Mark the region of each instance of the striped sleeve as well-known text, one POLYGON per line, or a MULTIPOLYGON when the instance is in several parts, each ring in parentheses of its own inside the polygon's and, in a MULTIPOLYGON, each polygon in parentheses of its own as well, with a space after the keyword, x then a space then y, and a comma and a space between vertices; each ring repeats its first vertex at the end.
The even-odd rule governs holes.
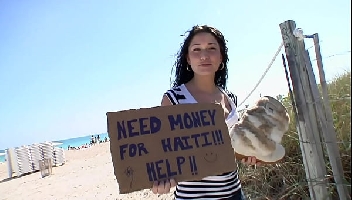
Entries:
POLYGON ((170 102, 174 105, 179 104, 178 100, 177 100, 175 92, 173 90, 169 90, 164 93, 168 98, 170 102))
POLYGON ((230 99, 232 100, 236 107, 237 109, 238 105, 236 104, 238 104, 237 100, 237 96, 235 95, 231 92, 227 90, 226 91, 226 92, 230 99))

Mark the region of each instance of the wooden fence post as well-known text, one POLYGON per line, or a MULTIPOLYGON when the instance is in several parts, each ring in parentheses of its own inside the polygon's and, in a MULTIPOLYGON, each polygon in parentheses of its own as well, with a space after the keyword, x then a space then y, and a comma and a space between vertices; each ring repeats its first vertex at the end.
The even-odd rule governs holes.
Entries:
POLYGON ((284 43, 286 56, 290 72, 293 89, 294 97, 297 109, 297 120, 296 125, 300 141, 300 145, 302 153, 303 162, 305 167, 306 176, 308 183, 310 195, 311 199, 315 199, 319 200, 324 199, 330 199, 328 195, 326 180, 325 181, 326 170, 323 156, 323 152, 314 109, 312 106, 312 95, 307 75, 305 60, 303 54, 305 51, 304 41, 300 41, 292 34, 296 27, 295 21, 289 20, 280 24, 280 26, 282 37, 284 43))
MULTIPOLYGON (((327 151, 332 169, 334 178, 339 196, 340 199, 343 200, 351 199, 348 190, 346 186, 346 181, 344 178, 343 166, 342 164, 338 146, 337 141, 335 129, 333 124, 333 120, 332 111, 329 100, 327 85, 325 78, 325 73, 323 68, 322 57, 320 52, 320 48, 319 39, 318 33, 313 34, 313 38, 315 49, 316 59, 319 73, 321 88, 322 88, 323 104, 325 109, 325 113, 322 107, 321 109, 322 113, 321 113, 323 129, 323 135, 326 145, 327 151)), ((322 98, 319 98, 320 103, 322 98)))

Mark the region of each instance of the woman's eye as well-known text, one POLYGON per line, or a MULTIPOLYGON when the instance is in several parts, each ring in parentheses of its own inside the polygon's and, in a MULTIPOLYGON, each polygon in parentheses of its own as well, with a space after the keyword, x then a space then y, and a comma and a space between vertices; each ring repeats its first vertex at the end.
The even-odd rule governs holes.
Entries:
MULTIPOLYGON (((217 49, 214 47, 209 47, 211 48, 207 48, 206 51, 210 51, 208 50, 213 51, 217 49)), ((199 52, 197 51, 201 51, 201 48, 194 48, 192 51, 199 52)))

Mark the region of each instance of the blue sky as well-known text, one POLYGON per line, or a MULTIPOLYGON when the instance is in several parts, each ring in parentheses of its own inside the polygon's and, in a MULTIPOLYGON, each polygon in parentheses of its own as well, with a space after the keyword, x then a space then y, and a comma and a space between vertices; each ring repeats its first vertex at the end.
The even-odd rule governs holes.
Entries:
MULTIPOLYGON (((38 142, 63 139, 98 133, 106 132, 106 112, 133 108, 159 106, 162 95, 170 86, 170 77, 174 56, 184 38, 179 36, 195 24, 206 24, 214 26, 221 30, 229 42, 229 77, 228 88, 238 95, 239 102, 250 92, 268 65, 281 42, 279 24, 290 19, 295 20, 298 27, 303 28, 305 34, 319 33, 323 57, 339 53, 343 53, 351 50, 351 2, 346 0, 328 1, 287 1, 283 2, 278 0, 264 1, 205 0, 155 1, 82 0, 20 1, 2 0, 0 4, 0 149, 38 142)), ((288 90, 280 56, 274 64, 261 84, 245 104, 253 102, 260 94, 269 95, 286 94, 288 90)), ((323 60, 328 80, 350 68, 351 58, 350 53, 323 60)), ((306 47, 311 46, 313 42, 306 40, 306 47)))

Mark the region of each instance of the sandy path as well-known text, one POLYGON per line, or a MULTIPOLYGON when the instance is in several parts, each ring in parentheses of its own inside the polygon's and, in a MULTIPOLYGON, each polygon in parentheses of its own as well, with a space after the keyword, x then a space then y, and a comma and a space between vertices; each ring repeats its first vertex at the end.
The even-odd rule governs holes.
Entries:
POLYGON ((109 143, 103 143, 87 149, 65 151, 67 161, 65 165, 53 168, 53 175, 41 179, 40 171, 36 173, 8 180, 7 169, 7 165, 4 163, 0 164, 0 200, 35 199, 85 199, 104 199, 108 200, 113 199, 145 199, 143 200, 160 199, 169 200, 173 199, 172 193, 165 195, 155 195, 148 190, 144 190, 128 194, 119 194, 117 182, 113 173, 113 169, 109 147, 109 143))

